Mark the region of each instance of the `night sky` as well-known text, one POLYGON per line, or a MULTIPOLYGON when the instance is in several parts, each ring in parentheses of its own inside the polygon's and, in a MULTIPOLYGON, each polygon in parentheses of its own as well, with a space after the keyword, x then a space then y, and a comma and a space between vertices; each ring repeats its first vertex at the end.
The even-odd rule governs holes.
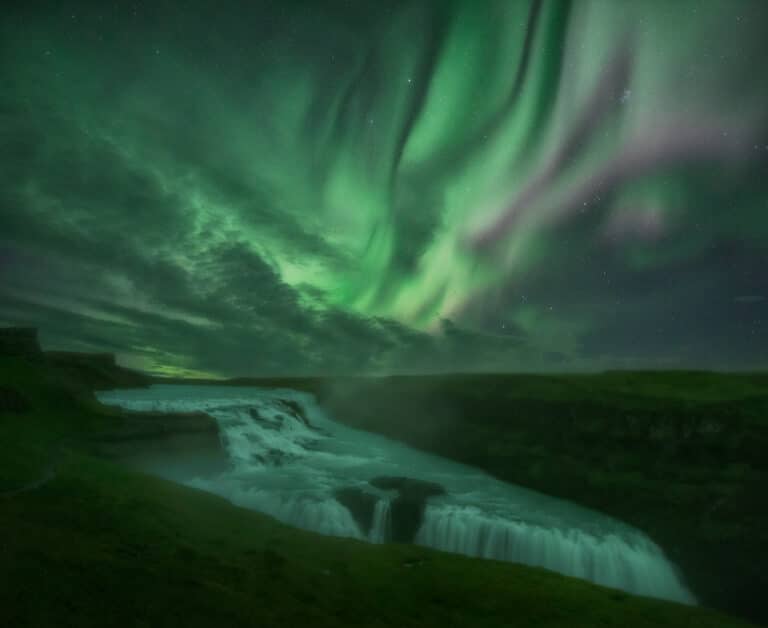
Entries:
POLYGON ((5 9, 0 24, 0 325, 37 325, 44 348, 112 352, 126 365, 158 373, 231 375, 456 371, 575 371, 614 368, 768 368, 768 7, 764 0, 561 0, 378 0, 207 2, 30 2, 5 9))

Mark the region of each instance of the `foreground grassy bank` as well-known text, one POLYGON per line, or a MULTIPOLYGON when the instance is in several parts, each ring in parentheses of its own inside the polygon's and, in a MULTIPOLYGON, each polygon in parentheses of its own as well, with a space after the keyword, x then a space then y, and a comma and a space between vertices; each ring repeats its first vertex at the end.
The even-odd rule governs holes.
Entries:
POLYGON ((124 429, 123 415, 94 403, 88 391, 97 379, 100 386, 131 383, 119 372, 111 383, 109 369, 94 373, 80 366, 0 358, 0 625, 7 626, 387 626, 615 626, 726 627, 746 625, 739 621, 704 609, 632 596, 542 570, 504 563, 476 560, 404 545, 377 546, 314 535, 284 526, 265 516, 234 507, 220 498, 132 471, 95 456, 94 436, 124 429))

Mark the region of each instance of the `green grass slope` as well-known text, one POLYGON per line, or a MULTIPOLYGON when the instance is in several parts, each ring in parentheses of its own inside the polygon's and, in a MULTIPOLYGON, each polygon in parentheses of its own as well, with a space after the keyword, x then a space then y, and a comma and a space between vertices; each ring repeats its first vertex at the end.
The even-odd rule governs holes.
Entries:
POLYGON ((709 610, 633 596, 535 568, 467 558, 405 545, 374 546, 355 541, 323 537, 287 527, 268 517, 233 506, 218 497, 135 472, 93 455, 92 436, 121 428, 120 412, 100 407, 89 396, 89 390, 71 369, 0 358, 0 384, 5 396, 20 395, 30 404, 25 411, 0 409, 0 626, 24 627, 85 626, 257 626, 262 627, 407 626, 655 627, 725 628, 747 625, 709 610))

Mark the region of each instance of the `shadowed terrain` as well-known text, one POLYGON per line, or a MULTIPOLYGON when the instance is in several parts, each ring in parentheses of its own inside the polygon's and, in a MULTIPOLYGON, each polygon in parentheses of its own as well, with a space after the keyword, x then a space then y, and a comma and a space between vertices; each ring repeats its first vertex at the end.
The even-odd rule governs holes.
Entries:
MULTIPOLYGON (((2 624, 15 626, 82 625, 258 625, 539 626, 737 626, 740 622, 707 610, 633 596, 535 568, 451 555, 407 545, 375 546, 352 540, 323 537, 287 527, 268 517, 233 506, 219 498, 133 471, 104 457, 104 449, 119 441, 135 443, 135 453, 150 442, 169 442, 190 432, 190 417, 166 415, 161 430, 135 433, 135 422, 153 422, 94 402, 91 389, 131 385, 148 379, 120 368, 60 355, 39 360, 11 357, 0 358, 2 387, 17 400, 13 410, 1 409, 0 519, 6 538, 0 567, 2 624)), ((477 440, 465 438, 466 453, 448 451, 437 436, 440 411, 418 421, 405 421, 409 395, 400 395, 401 420, 388 423, 406 441, 466 459, 477 453, 477 440), (418 442, 418 434, 433 433, 433 440, 418 442), (405 425, 422 425, 410 433, 405 425)), ((396 384, 402 391, 417 384, 408 378, 394 382, 363 382, 369 402, 358 408, 359 422, 381 430, 372 417, 386 410, 383 399, 370 395, 396 384)), ((324 389, 324 399, 349 422, 352 415, 331 383, 315 380, 298 387, 324 389)), ((455 413, 445 423, 446 437, 463 430, 492 430, 492 423, 474 425, 455 413)), ((462 390, 450 377, 431 380, 430 390, 462 390)), ((757 471, 750 467, 730 482, 738 488, 757 471)), ((497 453, 479 462, 502 476, 492 465, 507 457, 497 453)), ((354 392, 342 399, 348 405, 363 389, 347 389, 354 392)), ((493 418, 476 403, 476 417, 493 418)), ((494 437, 496 447, 512 447, 494 437)), ((201 422, 200 433, 213 433, 201 422)))

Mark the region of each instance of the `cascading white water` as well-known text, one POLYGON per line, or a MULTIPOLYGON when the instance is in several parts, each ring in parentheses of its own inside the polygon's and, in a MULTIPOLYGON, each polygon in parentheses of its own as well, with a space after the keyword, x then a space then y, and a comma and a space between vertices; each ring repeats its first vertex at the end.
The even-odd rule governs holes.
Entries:
POLYGON ((384 543, 388 541, 391 535, 391 499, 383 498, 377 501, 374 508, 372 525, 368 536, 368 540, 374 543, 384 543))
MULTIPOLYGON (((268 514, 283 522, 326 535, 364 539, 357 525, 347 509, 331 498, 321 499, 294 497, 293 498, 271 492, 253 491, 241 493, 235 501, 239 505, 268 514)), ((198 481, 189 483, 217 493, 206 481, 198 481)))
MULTIPOLYGON (((691 603, 696 602, 658 546, 641 532, 600 513, 497 480, 476 469, 415 450, 389 439, 342 425, 328 418, 310 394, 289 390, 203 386, 153 386, 147 389, 100 392, 100 401, 139 411, 206 411, 219 422, 222 444, 232 464, 228 471, 214 476, 185 478, 184 483, 222 495, 238 505, 263 512, 289 524, 322 533, 383 543, 392 537, 392 500, 367 484, 371 479, 383 476, 404 476, 442 485, 447 495, 430 498, 416 543, 451 552, 536 565, 634 593, 691 603), (334 491, 352 486, 376 496, 370 530, 362 530, 348 509, 335 498, 334 491)), ((167 476, 178 479, 169 469, 167 476)))
POLYGON ((416 543, 456 553, 539 566, 607 586, 629 590, 638 594, 690 602, 694 601, 691 595, 682 585, 673 567, 665 558, 658 547, 640 532, 625 531, 622 535, 611 533, 596 535, 577 528, 568 529, 538 525, 521 520, 511 520, 488 515, 477 507, 447 505, 428 505, 424 523, 416 538, 416 543))

